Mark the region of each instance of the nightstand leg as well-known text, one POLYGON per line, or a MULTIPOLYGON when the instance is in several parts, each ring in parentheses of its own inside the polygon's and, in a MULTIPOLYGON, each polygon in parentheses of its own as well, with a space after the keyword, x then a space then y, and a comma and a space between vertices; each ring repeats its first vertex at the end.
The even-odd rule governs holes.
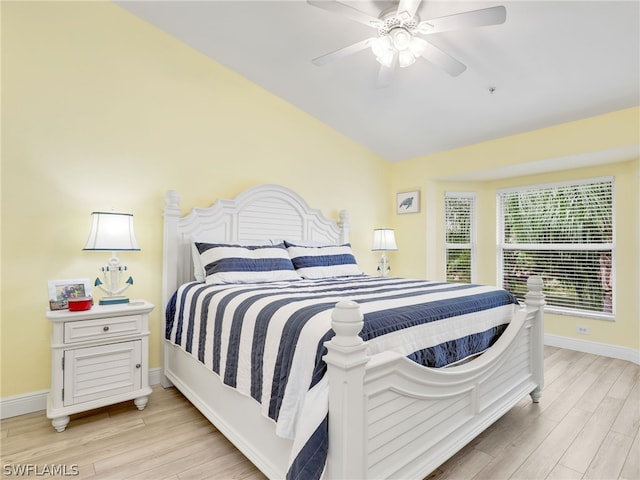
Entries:
POLYGON ((63 432, 68 424, 70 420, 70 416, 61 416, 53 419, 51 423, 57 432, 63 432))
POLYGON ((533 390, 530 394, 530 395, 532 399, 533 403, 539 403, 541 396, 542 391, 538 386, 537 388, 533 390))
POLYGON ((144 397, 139 397, 134 399, 134 403, 138 409, 139 410, 143 410, 145 407, 148 401, 148 396, 142 396, 144 397))

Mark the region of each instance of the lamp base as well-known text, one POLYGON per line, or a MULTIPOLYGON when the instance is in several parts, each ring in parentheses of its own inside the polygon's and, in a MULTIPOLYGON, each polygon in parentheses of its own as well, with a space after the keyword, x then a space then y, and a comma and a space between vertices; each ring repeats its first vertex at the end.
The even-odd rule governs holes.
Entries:
POLYGON ((99 305, 107 305, 124 304, 129 303, 129 299, 128 297, 120 296, 113 296, 109 297, 105 297, 99 300, 99 305))
POLYGON ((380 276, 385 277, 387 277, 390 270, 390 268, 388 260, 386 256, 385 252, 383 252, 379 261, 379 264, 377 269, 380 276))

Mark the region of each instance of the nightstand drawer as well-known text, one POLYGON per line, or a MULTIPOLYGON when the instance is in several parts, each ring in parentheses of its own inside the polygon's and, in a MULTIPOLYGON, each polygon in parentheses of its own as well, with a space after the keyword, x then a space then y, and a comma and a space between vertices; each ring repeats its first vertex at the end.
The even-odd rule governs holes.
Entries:
POLYGON ((86 341, 103 340, 118 337, 125 335, 132 335, 142 333, 142 315, 130 315, 128 316, 110 317, 98 319, 67 322, 64 323, 64 339, 65 343, 73 343, 86 341))

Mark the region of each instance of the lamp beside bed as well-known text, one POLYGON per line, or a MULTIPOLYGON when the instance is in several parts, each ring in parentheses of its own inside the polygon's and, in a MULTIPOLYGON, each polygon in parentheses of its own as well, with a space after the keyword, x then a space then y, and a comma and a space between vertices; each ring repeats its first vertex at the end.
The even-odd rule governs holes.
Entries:
POLYGON ((382 228, 374 230, 374 238, 372 251, 381 251, 382 253, 379 262, 378 271, 381 276, 386 277, 391 269, 386 255, 386 251, 394 251, 398 250, 393 229, 382 228))
POLYGON ((129 303, 129 298, 121 295, 133 282, 131 275, 120 287, 121 278, 127 267, 121 264, 116 251, 139 251, 140 249, 134 234, 132 214, 111 212, 93 212, 90 232, 84 250, 95 251, 111 251, 111 256, 107 265, 101 268, 103 279, 96 278, 94 285, 108 295, 100 300, 100 305, 108 305, 129 303))

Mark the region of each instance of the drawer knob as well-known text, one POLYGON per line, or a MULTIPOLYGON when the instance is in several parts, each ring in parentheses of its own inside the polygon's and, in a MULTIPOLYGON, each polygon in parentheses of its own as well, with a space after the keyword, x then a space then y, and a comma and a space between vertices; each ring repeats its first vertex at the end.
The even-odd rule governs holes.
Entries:
POLYGON ((136 365, 137 370, 138 369, 141 368, 141 364, 139 363, 137 364, 136 365))
POLYGON ((103 329, 104 332, 108 332, 109 330, 109 326, 104 326, 103 329))

